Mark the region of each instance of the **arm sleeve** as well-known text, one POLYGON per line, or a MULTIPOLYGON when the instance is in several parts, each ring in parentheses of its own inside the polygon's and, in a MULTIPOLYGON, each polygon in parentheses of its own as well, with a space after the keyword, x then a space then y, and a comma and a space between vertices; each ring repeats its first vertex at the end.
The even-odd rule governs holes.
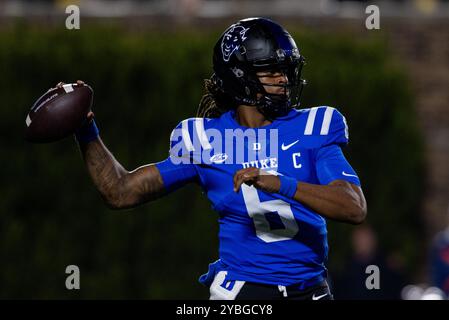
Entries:
POLYGON ((360 181, 356 173, 349 163, 346 159, 340 147, 336 144, 332 144, 324 147, 322 147, 316 151, 316 172, 318 179, 321 184, 326 185, 335 180, 344 180, 356 185, 360 186, 360 181))
POLYGON ((173 130, 170 136, 170 141, 169 156, 166 160, 156 163, 156 165, 161 175, 164 184, 164 188, 168 191, 173 191, 190 182, 198 182, 198 173, 193 160, 191 151, 192 148, 190 140, 186 134, 185 129, 185 125, 183 128, 183 122, 186 123, 186 120, 178 124, 173 130))
POLYGON ((164 184, 164 188, 168 191, 173 191, 177 189, 190 182, 197 182, 197 171, 193 164, 175 163, 172 161, 172 157, 170 157, 165 160, 155 164, 159 171, 161 175, 164 184))

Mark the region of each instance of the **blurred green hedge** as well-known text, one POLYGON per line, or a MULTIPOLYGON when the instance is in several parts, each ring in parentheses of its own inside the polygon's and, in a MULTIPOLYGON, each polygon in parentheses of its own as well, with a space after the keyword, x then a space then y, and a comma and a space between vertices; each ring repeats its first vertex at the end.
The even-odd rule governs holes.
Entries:
MULTIPOLYGON (((207 264, 217 258, 217 218, 199 187, 192 185, 162 199, 131 211, 112 212, 105 207, 86 174, 80 155, 72 138, 48 145, 30 145, 23 140, 24 119, 34 100, 59 81, 72 82, 81 78, 95 89, 94 108, 103 139, 119 161, 130 170, 147 163, 163 160, 166 156, 170 131, 182 119, 193 116, 202 93, 202 80, 210 75, 212 46, 222 30, 170 32, 142 31, 132 32, 113 27, 86 25, 79 31, 36 29, 24 24, 0 31, 0 118, 2 166, 0 213, 0 298, 142 298, 147 299, 182 298, 208 298, 208 292, 196 280, 207 268, 207 264), (81 291, 65 290, 65 267, 71 264, 79 265, 81 272, 81 291)), ((422 148, 407 80, 390 57, 383 39, 353 40, 351 36, 318 34, 302 31, 294 35, 308 61, 303 73, 309 83, 303 94, 303 106, 329 105, 338 108, 348 119, 351 142, 345 153, 361 178, 369 207, 368 220, 380 234, 381 245, 387 250, 400 253, 406 263, 409 274, 417 270, 421 234, 418 213, 423 177, 422 148)), ((349 238, 352 226, 329 222, 330 273, 340 268, 350 251, 349 238)))

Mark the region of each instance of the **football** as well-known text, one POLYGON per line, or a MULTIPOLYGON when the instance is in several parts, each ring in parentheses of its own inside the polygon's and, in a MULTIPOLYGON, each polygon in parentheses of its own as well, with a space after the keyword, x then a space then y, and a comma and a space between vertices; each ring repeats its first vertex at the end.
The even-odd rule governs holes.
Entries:
POLYGON ((47 143, 60 140, 74 133, 83 123, 86 119, 87 114, 91 109, 93 98, 93 91, 91 87, 80 81, 76 83, 61 85, 51 89, 39 98, 33 105, 30 111, 26 117, 25 139, 30 142, 37 143, 47 143))

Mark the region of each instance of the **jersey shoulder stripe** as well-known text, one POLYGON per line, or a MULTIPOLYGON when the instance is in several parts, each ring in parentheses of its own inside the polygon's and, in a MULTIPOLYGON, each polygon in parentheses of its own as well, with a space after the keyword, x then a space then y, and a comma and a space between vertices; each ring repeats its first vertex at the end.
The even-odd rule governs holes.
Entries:
POLYGON ((190 151, 195 151, 193 144, 192 136, 189 130, 189 119, 185 119, 187 120, 183 120, 181 123, 182 140, 185 146, 187 151, 192 152, 190 151))
POLYGON ((315 122, 316 115, 318 108, 319 107, 314 107, 309 110, 306 124, 305 128, 304 135, 312 135, 315 122))
POLYGON ((205 120, 204 118, 195 118, 195 124, 196 132, 199 138, 200 143, 202 147, 204 150, 208 150, 212 148, 212 147, 210 144, 206 133, 204 124, 205 120))
POLYGON ((171 148, 178 144, 182 144, 184 151, 189 152, 201 152, 202 149, 207 150, 212 148, 205 130, 205 121, 209 121, 209 119, 199 118, 188 118, 180 122, 171 133, 170 144, 171 148))
POLYGON ((304 135, 328 135, 330 127, 333 114, 336 109, 331 107, 323 106, 318 107, 314 107, 309 109, 308 111, 307 119, 304 131, 304 135))
POLYGON ((335 109, 330 107, 326 107, 324 114, 324 116, 320 132, 320 135, 327 135, 329 132, 330 125, 333 113, 335 109))
POLYGON ((314 108, 296 110, 301 114, 297 123, 297 129, 311 145, 326 145, 334 143, 341 145, 346 145, 349 139, 347 123, 345 117, 335 108, 328 106, 319 106, 314 108))

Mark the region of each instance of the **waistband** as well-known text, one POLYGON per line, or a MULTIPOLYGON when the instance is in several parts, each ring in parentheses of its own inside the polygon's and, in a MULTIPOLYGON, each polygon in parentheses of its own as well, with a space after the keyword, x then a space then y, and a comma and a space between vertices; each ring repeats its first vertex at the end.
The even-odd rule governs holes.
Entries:
POLYGON ((322 275, 319 276, 311 279, 309 279, 296 284, 286 286, 270 284, 258 283, 253 282, 249 281, 246 281, 246 283, 257 286, 260 286, 270 288, 275 288, 277 289, 281 287, 286 289, 288 291, 304 291, 313 287, 321 285, 326 286, 327 286, 326 277, 322 275))
POLYGON ((323 276, 321 275, 315 278, 311 279, 310 279, 300 283, 301 284, 295 284, 287 286, 286 285, 287 290, 301 290, 299 291, 305 290, 318 285, 327 285, 326 278, 323 276))

